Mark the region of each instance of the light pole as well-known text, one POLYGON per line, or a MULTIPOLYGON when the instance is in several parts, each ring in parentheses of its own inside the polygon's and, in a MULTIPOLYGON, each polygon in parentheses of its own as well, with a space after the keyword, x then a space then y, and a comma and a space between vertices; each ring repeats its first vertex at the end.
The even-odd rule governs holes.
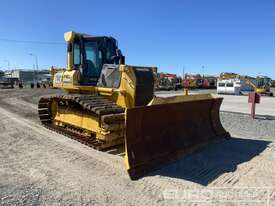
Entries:
POLYGON ((183 79, 185 79, 185 68, 183 64, 182 73, 183 79))
POLYGON ((8 66, 8 71, 10 68, 10 61, 8 60, 4 60, 4 62, 7 62, 8 66))
POLYGON ((202 65, 202 74, 204 79, 204 74, 205 70, 204 72, 205 67, 206 66, 202 65))
POLYGON ((38 70, 39 69, 38 64, 38 59, 37 55, 33 54, 34 53, 29 53, 29 55, 34 57, 35 58, 35 62, 36 70, 38 70))
POLYGON ((34 77, 33 78, 35 83, 36 79, 36 76, 38 73, 38 68, 39 70, 38 65, 38 59, 37 55, 33 54, 34 53, 29 53, 29 55, 34 57, 35 58, 35 62, 34 73, 34 77), (35 74, 35 67, 37 71, 36 70, 37 73, 35 74))

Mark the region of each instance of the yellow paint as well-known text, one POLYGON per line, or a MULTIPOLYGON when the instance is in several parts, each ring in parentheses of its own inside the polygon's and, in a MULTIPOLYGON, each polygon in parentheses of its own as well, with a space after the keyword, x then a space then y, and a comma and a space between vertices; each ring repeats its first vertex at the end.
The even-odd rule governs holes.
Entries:
POLYGON ((119 68, 121 75, 121 79, 119 88, 108 88, 93 86, 84 86, 79 84, 80 75, 78 70, 74 70, 70 71, 70 70, 58 72, 55 76, 53 83, 53 86, 57 88, 61 88, 68 92, 73 93, 95 94, 105 96, 110 99, 118 105, 125 108, 129 108, 134 106, 135 98, 135 89, 136 81, 133 69, 133 67, 128 65, 120 65, 119 68))
POLYGON ((188 89, 186 88, 184 88, 184 95, 188 95, 188 89))
POLYGON ((267 89, 265 88, 256 88, 256 93, 258 93, 263 94, 267 92, 267 89))
POLYGON ((263 80, 263 82, 265 78, 259 77, 253 78, 255 77, 247 76, 242 76, 238 74, 232 73, 221 73, 219 79, 239 79, 244 81, 244 82, 252 87, 253 87, 254 91, 257 93, 265 94, 269 92, 270 90, 270 85, 267 83, 261 86, 257 85, 258 84, 254 82, 257 81, 263 80))
POLYGON ((66 42, 72 42, 74 38, 76 35, 76 33, 72 31, 70 31, 65 33, 64 34, 64 38, 66 42))
MULTIPOLYGON (((111 122, 109 125, 111 129, 112 127, 112 131, 109 130, 104 128, 104 126, 100 125, 99 120, 98 118, 91 115, 84 111, 77 111, 72 109, 58 108, 57 109, 56 103, 53 109, 55 111, 54 120, 55 121, 64 124, 75 126, 77 128, 81 128, 85 130, 87 132, 95 135, 97 139, 104 140, 102 141, 110 142, 115 140, 124 136, 124 125, 118 125, 116 128, 112 126, 111 122)), ((120 123, 124 124, 124 122, 120 123)))
POLYGON ((212 95, 210 94, 196 94, 194 95, 181 95, 169 97, 154 97, 152 100, 149 104, 150 105, 166 104, 173 103, 185 102, 196 101, 200 100, 213 99, 212 95))
MULTIPOLYGON (((60 71, 55 74, 53 84, 54 87, 61 88, 70 93, 92 94, 105 96, 118 105, 127 109, 135 106, 136 90, 137 80, 132 66, 128 65, 119 65, 120 77, 120 86, 117 88, 106 88, 94 86, 86 86, 80 85, 80 71, 73 68, 73 52, 68 52, 67 57, 67 71, 60 71)), ((54 121, 58 123, 70 125, 81 128, 87 132, 95 134, 97 139, 103 140, 110 144, 108 146, 114 145, 123 141, 123 136, 126 145, 127 145, 127 141, 125 137, 125 123, 122 121, 123 126, 119 125, 118 129, 112 130, 104 129, 98 118, 86 113, 85 111, 76 111, 72 108, 68 107, 58 107, 57 103, 53 103, 51 108, 54 115, 54 121)), ((187 89, 184 95, 164 98, 160 97, 154 97, 148 105, 165 104, 210 99, 214 98, 210 94, 188 95, 187 89)), ((79 34, 72 32, 68 32, 63 36, 68 43, 72 44, 79 34)), ((130 169, 127 149, 125 146, 125 155, 124 160, 126 168, 130 169)), ((118 125, 110 125, 114 127, 118 125)))
MULTIPOLYGON (((130 169, 128 156, 127 147, 125 146, 125 150, 124 161, 124 165, 127 171, 128 170, 130 169)), ((128 144, 125 143, 126 146, 128 144)), ((126 139, 124 140, 126 141, 126 139)))
MULTIPOLYGON (((69 31, 71 32, 66 32, 64 35, 64 37, 65 41, 69 44, 73 44, 74 39, 78 36, 77 35, 75 32, 69 31)), ((67 69, 68 71, 72 71, 74 69, 73 60, 73 52, 67 52, 67 69)))
MULTIPOLYGON (((128 65, 119 65, 119 69, 121 76, 120 86, 116 89, 112 88, 105 88, 94 86, 84 86, 79 84, 80 78, 80 74, 78 70, 73 70, 73 56, 72 52, 67 52, 67 70, 59 72, 56 74, 53 82, 53 86, 57 88, 61 88, 71 93, 100 94, 98 95, 106 96, 118 105, 125 108, 129 108, 134 106, 135 100, 135 89, 136 81, 133 69, 133 67, 128 65)), ((81 34, 71 31, 64 33, 64 40, 69 43, 73 43, 75 39, 79 38, 81 34)), ((141 68, 143 67, 138 67, 141 68)))
POLYGON ((56 116, 58 108, 58 105, 56 101, 52 101, 51 106, 51 114, 53 118, 56 116))
POLYGON ((58 108, 58 111, 54 119, 54 120, 69 124, 70 124, 79 128, 82 128, 91 132, 98 133, 100 132, 100 128, 99 123, 97 118, 90 115, 86 113, 80 113, 79 111, 75 111, 61 108, 58 108))
MULTIPOLYGON (((130 168, 128 156, 127 145, 127 140, 125 137, 125 150, 124 161, 124 165, 126 169, 127 170, 131 169, 130 168)), ((125 115, 125 121, 127 121, 127 117, 126 119, 127 115, 125 115)), ((125 112, 127 113, 127 108, 125 112)))

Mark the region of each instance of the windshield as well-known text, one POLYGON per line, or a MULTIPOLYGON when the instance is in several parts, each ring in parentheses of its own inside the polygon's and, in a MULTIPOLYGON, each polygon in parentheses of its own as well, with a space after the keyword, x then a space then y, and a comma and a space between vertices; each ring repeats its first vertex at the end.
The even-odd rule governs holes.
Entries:
POLYGON ((78 42, 74 42, 73 50, 74 48, 73 55, 74 53, 73 58, 74 64, 77 68, 80 64, 80 43, 78 42))
POLYGON ((111 41, 109 41, 111 40, 107 41, 106 56, 106 61, 111 63, 112 61, 112 57, 116 55, 116 48, 115 44, 111 41))
POLYGON ((102 54, 100 50, 99 51, 97 42, 85 42, 85 53, 86 51, 85 67, 84 76, 89 77, 99 77, 101 72, 102 66, 102 54))
POLYGON ((260 87, 265 85, 268 83, 264 80, 266 79, 260 78, 259 79, 255 79, 251 81, 258 87, 260 87))

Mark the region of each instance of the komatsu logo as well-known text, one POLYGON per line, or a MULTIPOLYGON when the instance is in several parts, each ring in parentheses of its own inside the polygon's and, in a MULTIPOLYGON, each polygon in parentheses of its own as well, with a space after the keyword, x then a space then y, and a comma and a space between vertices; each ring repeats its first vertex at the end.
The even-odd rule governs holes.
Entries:
POLYGON ((134 68, 138 71, 140 71, 147 72, 151 70, 148 68, 134 68))
POLYGON ((72 83, 72 79, 70 75, 64 75, 63 79, 63 83, 72 83))

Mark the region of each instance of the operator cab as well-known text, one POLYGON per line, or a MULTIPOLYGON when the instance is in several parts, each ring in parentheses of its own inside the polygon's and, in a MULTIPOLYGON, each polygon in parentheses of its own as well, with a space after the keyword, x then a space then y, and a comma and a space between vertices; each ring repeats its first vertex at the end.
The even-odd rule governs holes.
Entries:
POLYGON ((100 77, 102 70, 103 66, 107 64, 113 65, 124 64, 125 59, 121 52, 118 48, 117 41, 112 37, 108 37, 104 36, 100 37, 96 37, 82 34, 76 38, 68 44, 68 52, 72 52, 73 64, 73 70, 80 70, 80 85, 87 85, 96 86, 100 77))

